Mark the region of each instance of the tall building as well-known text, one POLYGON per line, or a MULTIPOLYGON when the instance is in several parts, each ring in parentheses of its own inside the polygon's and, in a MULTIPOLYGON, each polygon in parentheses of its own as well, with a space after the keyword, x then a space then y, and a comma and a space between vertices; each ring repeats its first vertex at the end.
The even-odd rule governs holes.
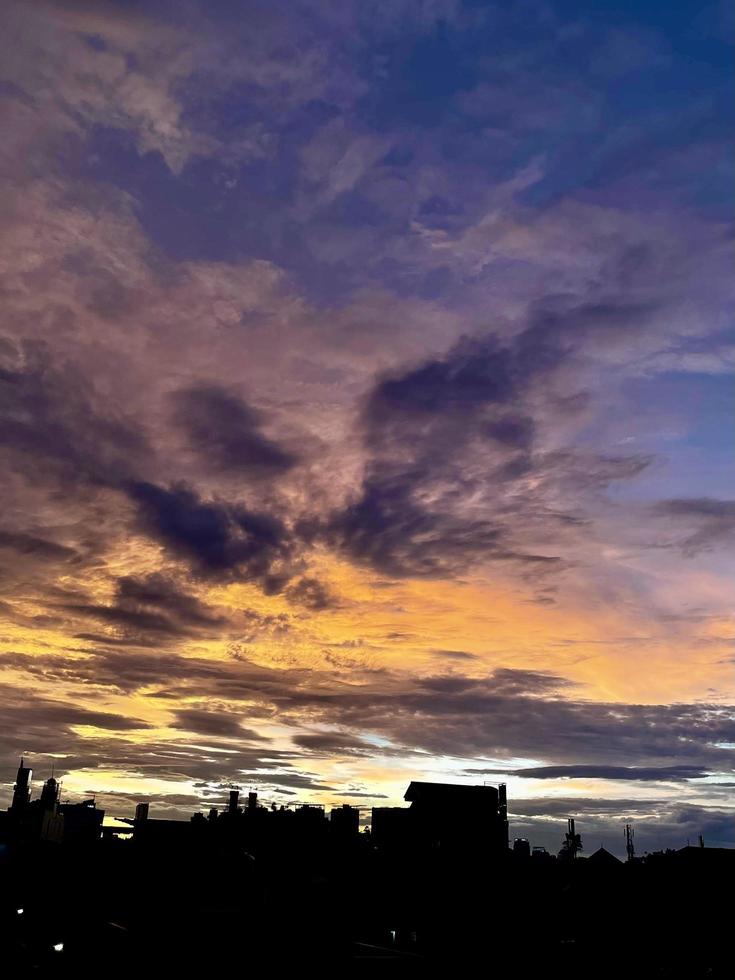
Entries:
POLYGON ((47 810, 51 810, 55 808, 59 801, 60 788, 59 783, 52 775, 44 784, 42 790, 40 799, 42 809, 47 810))
POLYGON ((341 807, 332 809, 330 813, 330 830, 332 834, 340 839, 345 840, 356 837, 359 832, 359 809, 344 803, 341 807))
POLYGON ((403 797, 411 803, 410 820, 414 837, 424 847, 449 851, 504 856, 508 849, 508 828, 505 786, 465 785, 434 783, 413 781, 403 797))
POLYGON ((21 758, 16 778, 11 806, 11 810, 15 811, 23 809, 29 803, 30 799, 32 773, 32 769, 24 766, 24 759, 21 758))
POLYGON ((60 811, 59 805, 60 785, 52 775, 44 784, 39 801, 34 801, 30 806, 40 808, 40 840, 59 843, 64 839, 64 818, 60 811))
POLYGON ((104 810, 97 808, 94 800, 90 799, 76 804, 66 803, 60 804, 58 808, 64 819, 64 843, 83 844, 88 845, 93 843, 100 838, 104 814, 104 810))

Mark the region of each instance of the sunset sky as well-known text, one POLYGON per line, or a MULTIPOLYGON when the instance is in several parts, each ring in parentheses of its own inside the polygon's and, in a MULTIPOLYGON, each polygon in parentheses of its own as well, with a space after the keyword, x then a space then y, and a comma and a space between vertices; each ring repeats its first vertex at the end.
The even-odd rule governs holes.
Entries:
POLYGON ((585 842, 622 851, 622 825, 632 819, 640 849, 683 844, 689 836, 735 847, 735 652, 733 648, 733 146, 732 7, 728 2, 400 0, 57 0, 5 0, 0 28, 1 100, 0 341, 0 806, 7 807, 20 754, 43 780, 53 763, 69 800, 93 794, 110 815, 131 816, 135 801, 150 800, 151 815, 182 817, 222 802, 230 785, 258 789, 264 801, 396 805, 411 779, 508 784, 512 834, 557 849, 567 815, 576 816, 585 842))

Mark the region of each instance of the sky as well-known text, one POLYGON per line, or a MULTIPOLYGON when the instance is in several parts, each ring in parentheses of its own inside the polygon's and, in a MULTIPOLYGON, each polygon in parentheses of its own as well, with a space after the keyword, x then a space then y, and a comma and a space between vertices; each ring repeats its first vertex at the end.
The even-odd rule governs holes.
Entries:
POLYGON ((640 850, 682 845, 702 832, 708 843, 735 846, 735 688, 731 558, 735 532, 732 468, 733 16, 727 2, 482 2, 478 0, 120 0, 6 1, 0 30, 2 130, 0 149, 0 455, 0 805, 7 805, 21 753, 42 780, 54 765, 67 799, 95 796, 110 815, 127 816, 144 799, 155 815, 181 818, 220 803, 235 784, 278 803, 397 805, 411 779, 508 785, 511 833, 557 850, 567 815, 576 817, 585 842, 622 852, 624 823, 633 821, 640 850))

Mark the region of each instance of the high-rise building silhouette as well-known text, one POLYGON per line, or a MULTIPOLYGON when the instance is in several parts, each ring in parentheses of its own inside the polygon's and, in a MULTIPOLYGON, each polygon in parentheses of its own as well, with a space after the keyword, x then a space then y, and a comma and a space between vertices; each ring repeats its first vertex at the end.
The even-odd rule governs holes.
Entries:
POLYGON ((16 777, 16 781, 14 787, 11 809, 15 811, 20 810, 26 806, 30 801, 31 784, 32 776, 32 769, 24 765, 24 758, 21 758, 16 777))
POLYGON ((40 800, 42 808, 46 810, 52 809, 58 804, 59 800, 60 788, 59 783, 52 775, 44 784, 42 790, 40 800))

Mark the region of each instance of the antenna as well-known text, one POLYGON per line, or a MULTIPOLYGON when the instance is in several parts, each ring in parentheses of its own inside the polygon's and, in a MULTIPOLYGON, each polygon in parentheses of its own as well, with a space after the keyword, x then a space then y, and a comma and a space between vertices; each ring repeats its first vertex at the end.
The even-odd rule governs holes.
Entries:
POLYGON ((624 833, 625 835, 627 859, 630 862, 634 861, 635 851, 633 839, 634 839, 634 830, 630 824, 626 824, 624 833))

